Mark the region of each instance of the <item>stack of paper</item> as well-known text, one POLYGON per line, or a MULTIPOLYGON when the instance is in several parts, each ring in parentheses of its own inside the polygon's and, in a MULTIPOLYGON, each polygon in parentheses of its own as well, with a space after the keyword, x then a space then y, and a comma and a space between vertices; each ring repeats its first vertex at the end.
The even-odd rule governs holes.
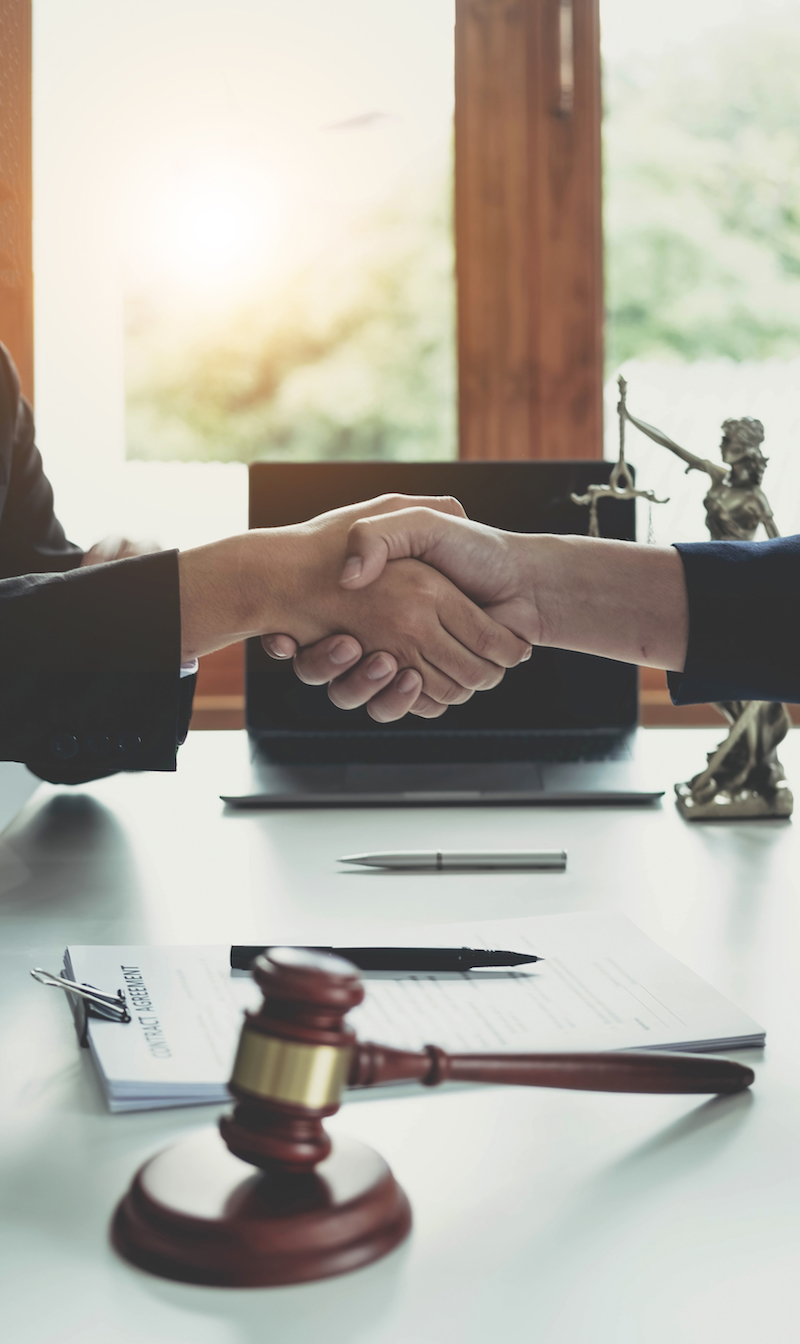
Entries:
MULTIPOLYGON (((665 952, 622 915, 575 914, 425 932, 428 945, 495 947, 534 953, 546 960, 514 973, 492 971, 450 976, 368 977, 366 1001, 348 1017, 360 1038, 412 1050, 431 1042, 451 1052, 513 1052, 634 1049, 719 1050, 763 1045, 765 1030, 684 965, 665 952)), ((112 947, 72 946, 64 954, 67 975, 107 992, 125 991, 133 1018, 129 1026, 93 1019, 89 1031, 90 1048, 112 1112, 224 1102, 244 1009, 257 1007, 261 998, 252 980, 229 972, 229 947, 112 947)))

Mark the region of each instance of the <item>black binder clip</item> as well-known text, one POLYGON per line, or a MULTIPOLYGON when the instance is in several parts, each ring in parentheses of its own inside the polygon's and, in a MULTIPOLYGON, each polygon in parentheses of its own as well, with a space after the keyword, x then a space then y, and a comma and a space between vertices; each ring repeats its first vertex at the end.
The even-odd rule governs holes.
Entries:
POLYGON ((123 1024, 131 1023, 131 1018, 123 991, 118 989, 116 996, 105 994, 90 985, 79 983, 69 979, 63 974, 55 975, 35 967, 31 972, 32 977, 42 984, 62 989, 68 996, 75 1020, 75 1025, 81 1047, 88 1048, 88 1027, 90 1018, 102 1019, 123 1024))

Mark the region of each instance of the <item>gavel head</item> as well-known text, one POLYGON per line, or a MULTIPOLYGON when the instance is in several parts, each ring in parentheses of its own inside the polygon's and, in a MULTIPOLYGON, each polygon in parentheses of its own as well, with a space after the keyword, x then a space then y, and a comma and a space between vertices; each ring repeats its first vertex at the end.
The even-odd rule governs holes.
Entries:
POLYGON ((327 1156, 332 1146, 321 1121, 338 1110, 341 1093, 347 1080, 355 1039, 353 1031, 343 1024, 346 1013, 363 1000, 364 992, 355 966, 341 958, 299 948, 271 948, 254 961, 253 975, 264 996, 260 1010, 246 1014, 229 1088, 238 1103, 232 1114, 220 1120, 221 1135, 232 1153, 257 1167, 297 1172, 310 1170, 327 1156))

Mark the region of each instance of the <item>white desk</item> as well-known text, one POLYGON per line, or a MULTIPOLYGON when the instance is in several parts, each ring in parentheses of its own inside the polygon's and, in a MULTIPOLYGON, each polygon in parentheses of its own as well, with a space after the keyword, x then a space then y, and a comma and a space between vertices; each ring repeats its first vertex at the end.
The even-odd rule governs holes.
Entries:
MULTIPOLYGON (((215 795, 227 754, 243 748, 240 734, 191 735, 177 775, 122 776, 71 792, 44 786, 0 841, 0 1077, 6 1098, 0 1123, 0 1328, 12 1344, 73 1340, 88 1344, 475 1344, 496 1340, 554 1344, 713 1344, 717 1341, 796 1343, 800 1263, 800 890, 796 824, 689 825, 679 818, 669 797, 656 809, 552 808, 225 812, 215 795), (237 1291, 193 1288, 152 1279, 118 1260, 107 1245, 107 1225, 113 1207, 143 1157, 218 1113, 212 1109, 110 1117, 103 1108, 86 1053, 77 1050, 67 1005, 27 975, 35 963, 57 971, 66 942, 256 942, 290 926, 314 942, 357 943, 358 920, 384 921, 387 942, 397 921, 436 922, 582 909, 619 909, 768 1027, 767 1057, 745 1052, 758 1071, 753 1093, 720 1101, 499 1089, 349 1103, 331 1124, 371 1142, 387 1157, 413 1203, 415 1228, 406 1246, 365 1271, 304 1287, 237 1291), (341 875, 335 856, 367 849, 475 847, 479 845, 567 848, 566 875, 341 875)), ((697 770, 718 732, 652 730, 647 739, 667 786, 697 770)), ((800 737, 781 752, 800 795, 800 737)))

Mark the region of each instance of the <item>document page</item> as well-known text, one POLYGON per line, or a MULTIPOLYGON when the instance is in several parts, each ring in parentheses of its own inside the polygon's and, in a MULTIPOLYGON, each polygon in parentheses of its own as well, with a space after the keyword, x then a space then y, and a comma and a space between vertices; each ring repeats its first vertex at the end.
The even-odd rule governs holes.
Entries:
POLYGON ((670 956, 624 916, 583 913, 480 925, 468 931, 471 947, 495 947, 538 955, 545 960, 514 972, 473 972, 467 976, 419 977, 368 982, 368 999, 348 1018, 359 1034, 411 1049, 430 1042, 450 1051, 501 1051, 518 1052, 663 1048, 692 1049, 763 1043, 764 1030, 682 963, 670 956))
POLYGON ((111 1111, 228 1100, 227 1088, 245 1008, 259 1006, 261 995, 250 977, 231 977, 228 946, 132 947, 74 946, 67 949, 64 966, 69 977, 113 994, 122 988, 133 1020, 127 1025, 96 1019, 90 1021, 89 1046, 104 1085, 111 1111))
MULTIPOLYGON (((425 930, 425 945, 489 947, 532 953, 545 960, 513 972, 494 970, 442 976, 365 975, 366 999, 347 1019, 360 1037, 407 1049, 435 1043, 450 1052, 522 1052, 659 1048, 711 1049, 763 1044, 764 1030, 683 964, 665 952, 623 916, 583 913, 425 930)), ((90 1045, 112 1111, 224 1101, 245 1007, 256 1009, 262 999, 251 978, 229 972, 229 947, 73 947, 66 952, 67 973, 106 992, 124 989, 133 1020, 128 1026, 97 1020, 90 1024, 90 1045)), ((396 944, 422 945, 418 926, 396 944)))

